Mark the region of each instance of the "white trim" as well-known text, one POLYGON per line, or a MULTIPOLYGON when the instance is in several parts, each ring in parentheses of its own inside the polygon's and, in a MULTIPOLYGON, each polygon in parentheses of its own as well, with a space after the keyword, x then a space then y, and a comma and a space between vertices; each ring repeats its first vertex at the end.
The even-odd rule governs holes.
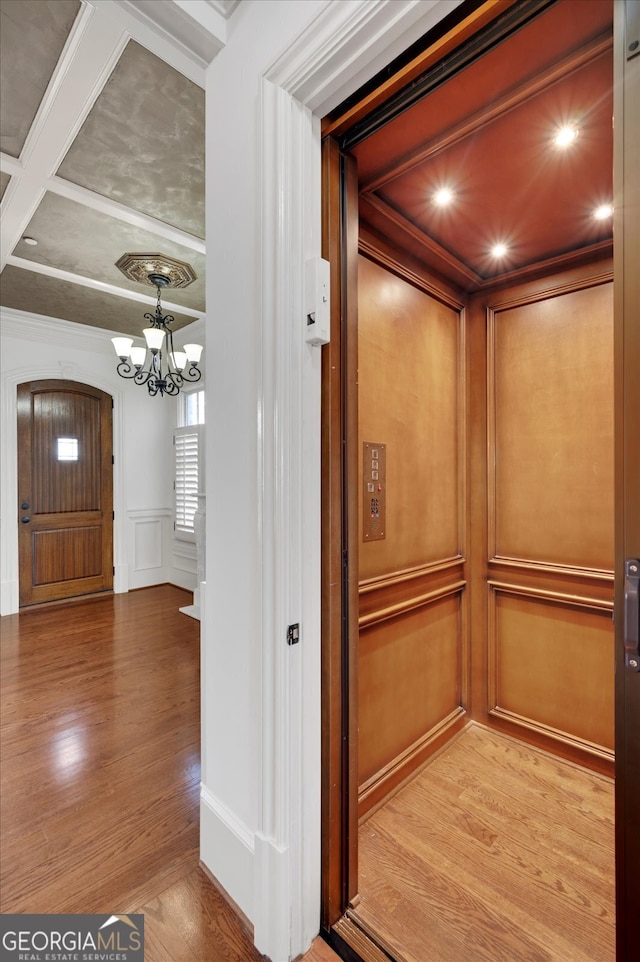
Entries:
POLYGON ((24 166, 21 162, 19 158, 15 158, 3 152, 0 152, 0 170, 5 173, 9 174, 13 177, 20 176, 24 170, 24 166))
POLYGON ((61 362, 55 367, 25 367, 6 371, 2 377, 2 433, 3 441, 0 452, 0 461, 3 484, 0 496, 0 514, 7 528, 2 541, 2 555, 0 559, 0 615, 13 614, 19 610, 19 593, 18 534, 15 510, 18 497, 17 467, 17 384, 35 380, 54 378, 79 381, 99 388, 113 398, 113 450, 115 462, 113 472, 113 499, 115 518, 113 525, 114 593, 128 592, 128 574, 125 505, 124 438, 122 392, 110 383, 79 365, 61 362))
POLYGON ((262 348, 263 354, 260 417, 263 433, 259 485, 261 491, 263 624, 261 801, 255 863, 254 931, 256 947, 276 962, 283 962, 305 952, 319 927, 320 885, 320 467, 320 352, 303 343, 302 278, 306 258, 320 255, 320 138, 318 118, 390 60, 389 43, 409 45, 458 4, 456 0, 332 0, 264 75, 262 85, 262 348), (301 623, 301 643, 289 649, 284 641, 287 623, 301 623))
MULTIPOLYGON (((251 919, 253 915, 253 893, 251 883, 253 871, 255 845, 253 833, 222 801, 215 796, 202 784, 200 800, 200 855, 205 865, 214 865, 222 867, 216 872, 216 878, 226 891, 233 894, 234 900, 245 915, 251 919)), ((202 649, 201 664, 204 660, 205 654, 202 649)))
POLYGON ((265 74, 272 82, 286 90, 321 118, 325 115, 374 74, 376 70, 388 63, 457 6, 462 0, 335 0, 331 0, 293 45, 282 54, 265 74))
MULTIPOLYGON (((134 301, 142 304, 156 306, 156 297, 136 291, 127 290, 113 284, 101 281, 88 276, 81 275, 46 264, 12 255, 6 258, 7 265, 78 285, 134 301)), ((162 307, 167 310, 197 319, 201 318, 204 312, 168 301, 163 299, 162 307)))
MULTIPOLYGON (((54 341, 57 347, 70 347, 77 348, 80 338, 82 343, 82 349, 104 354, 108 354, 114 358, 114 370, 116 359, 109 336, 118 333, 104 328, 98 328, 91 325, 82 325, 61 319, 3 307, 0 311, 2 338, 12 338, 54 341)), ((115 393, 111 389, 109 393, 115 393)))
MULTIPOLYGON (((91 3, 101 15, 118 25, 127 35, 127 40, 132 39, 168 64, 201 88, 205 86, 205 70, 202 59, 196 55, 192 50, 155 21, 152 16, 148 16, 128 4, 119 0, 83 0, 84 3, 91 3)), ((158 5, 152 2, 151 7, 158 5)), ((163 6, 167 0, 162 0, 163 6)))
MULTIPOLYGON (((206 245, 203 239, 145 213, 138 211, 110 198, 97 193, 84 187, 65 180, 57 175, 51 175, 44 184, 46 190, 93 210, 141 229, 174 243, 202 254, 206 253, 206 245)), ((3 161, 2 170, 7 165, 3 161)))
POLYGON ((23 168, 11 197, 11 203, 3 206, 2 235, 2 255, 0 269, 4 267, 6 255, 12 251, 34 213, 44 193, 46 179, 55 172, 112 71, 128 39, 119 27, 108 17, 98 16, 92 7, 87 5, 81 11, 75 23, 66 46, 61 67, 57 70, 44 98, 48 105, 47 113, 40 109, 32 126, 20 159, 23 168))
MULTIPOLYGON (((1 307, 0 312, 2 338, 12 338, 42 340, 54 340, 57 347, 77 347, 80 337, 83 349, 114 357, 114 371, 116 360, 110 337, 119 333, 113 330, 86 325, 82 325, 62 319, 9 308, 1 307)), ((206 337, 205 319, 201 314, 197 320, 175 332, 176 347, 194 337, 206 337)), ((204 379, 196 383, 199 388, 204 388, 204 379)))

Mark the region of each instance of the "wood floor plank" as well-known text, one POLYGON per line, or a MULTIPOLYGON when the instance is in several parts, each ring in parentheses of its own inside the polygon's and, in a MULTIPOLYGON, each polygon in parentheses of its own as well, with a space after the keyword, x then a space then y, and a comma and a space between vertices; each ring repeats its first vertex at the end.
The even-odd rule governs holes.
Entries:
MULTIPOLYGON (((239 917, 228 911, 228 907, 220 894, 210 883, 202 871, 197 868, 150 901, 136 909, 145 915, 145 929, 149 929, 152 939, 157 946, 168 947, 172 938, 181 938, 191 954, 184 959, 192 958, 198 962, 205 959, 211 962, 260 962, 263 957, 255 948, 239 917)), ((166 956, 166 962, 173 962, 175 950, 173 955, 166 956)), ((162 957, 158 962, 165 962, 162 957)))
MULTIPOLYGON (((130 593, 29 611, 0 619, 1 641, 0 764, 0 910, 7 913, 145 913, 146 962, 258 962, 262 958, 253 946, 250 931, 199 868, 200 724, 199 707, 199 624, 177 611, 191 600, 189 593, 166 585, 130 593)), ((327 962, 338 959, 325 944, 314 947, 305 962, 327 962)))
POLYGON ((409 962, 448 962, 456 958, 492 962, 612 962, 615 955, 613 834, 613 787, 610 780, 590 773, 496 733, 473 725, 441 754, 424 771, 361 826, 359 835, 360 899, 355 916, 378 931, 386 944, 397 944, 398 954, 409 962))

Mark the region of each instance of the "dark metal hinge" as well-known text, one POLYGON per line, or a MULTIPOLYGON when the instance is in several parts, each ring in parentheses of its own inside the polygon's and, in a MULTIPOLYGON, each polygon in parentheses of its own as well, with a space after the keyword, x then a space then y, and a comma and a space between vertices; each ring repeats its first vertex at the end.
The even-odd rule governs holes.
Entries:
POLYGON ((291 646, 297 644, 300 639, 299 623, 295 623, 288 626, 287 633, 287 644, 291 646))

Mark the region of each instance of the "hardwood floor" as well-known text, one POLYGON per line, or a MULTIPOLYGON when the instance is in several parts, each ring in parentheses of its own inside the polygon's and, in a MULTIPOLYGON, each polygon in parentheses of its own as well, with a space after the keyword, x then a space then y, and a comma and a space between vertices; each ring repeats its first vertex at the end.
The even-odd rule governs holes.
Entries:
MULTIPOLYGON (((4 912, 144 913, 148 962, 257 962, 261 959, 242 920, 199 868, 198 842, 199 756, 199 624, 178 612, 190 596, 174 587, 163 586, 37 610, 2 619, 0 910, 4 912)), ((500 735, 473 726, 431 763, 423 773, 362 825, 359 838, 360 902, 352 916, 400 958, 412 962, 608 962, 614 959, 613 783, 500 735)), ((327 962, 338 958, 318 940, 304 962, 327 962)))
POLYGON ((365 930, 376 932, 381 945, 406 962, 611 962, 615 957, 613 799, 613 782, 496 733, 474 726, 466 730, 412 782, 361 825, 359 835, 360 901, 352 915, 365 930))
MULTIPOLYGON (((1 789, 0 910, 5 913, 145 913, 146 962, 257 962, 261 959, 243 922, 199 868, 198 823, 200 776, 199 687, 199 623, 177 611, 191 600, 190 594, 167 585, 134 592, 33 610, 1 619, 1 789)), ((304 962, 321 962, 337 958, 319 941, 304 962)))

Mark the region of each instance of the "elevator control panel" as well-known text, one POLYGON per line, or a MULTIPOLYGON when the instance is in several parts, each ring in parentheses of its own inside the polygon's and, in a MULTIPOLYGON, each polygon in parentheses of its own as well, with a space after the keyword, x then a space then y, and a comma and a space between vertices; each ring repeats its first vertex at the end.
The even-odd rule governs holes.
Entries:
POLYGON ((385 539, 386 534, 386 444, 378 442, 363 442, 363 542, 385 539))

